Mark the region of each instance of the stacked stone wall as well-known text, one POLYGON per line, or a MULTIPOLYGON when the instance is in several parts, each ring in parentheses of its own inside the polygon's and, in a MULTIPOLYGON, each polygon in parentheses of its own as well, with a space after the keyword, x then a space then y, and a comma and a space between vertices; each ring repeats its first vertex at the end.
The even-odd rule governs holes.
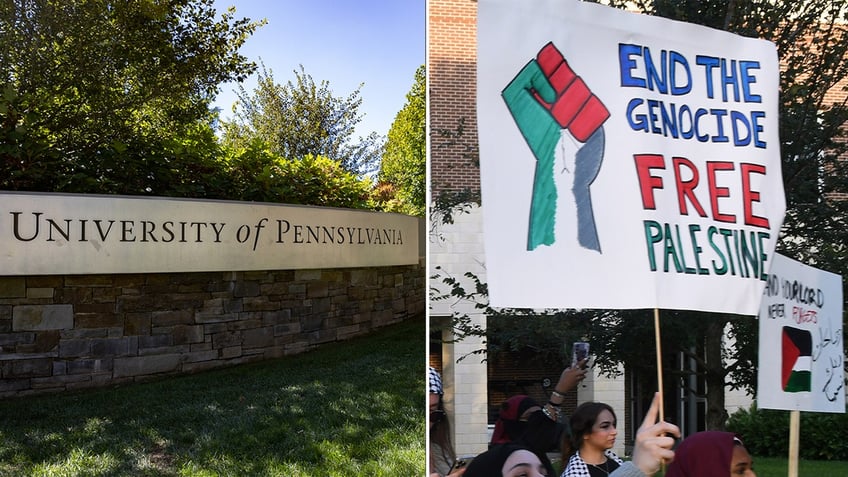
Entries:
POLYGON ((280 357, 310 350, 320 345, 363 335, 374 329, 425 313, 425 273, 422 265, 369 268, 209 273, 172 273, 162 274, 0 277, 0 397, 57 392, 139 381, 280 357))

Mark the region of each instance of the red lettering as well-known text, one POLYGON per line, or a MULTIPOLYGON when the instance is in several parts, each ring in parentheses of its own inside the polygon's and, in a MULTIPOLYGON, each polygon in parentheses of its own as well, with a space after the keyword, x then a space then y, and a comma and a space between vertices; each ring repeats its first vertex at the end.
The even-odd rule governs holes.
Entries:
POLYGON ((806 323, 813 323, 817 324, 817 310, 807 310, 801 307, 793 307, 793 318, 795 322, 799 324, 806 323))
POLYGON ((744 221, 746 225, 756 226, 769 229, 769 222, 767 218, 754 215, 752 202, 760 202, 760 192, 751 190, 751 183, 750 174, 755 173, 765 175, 767 168, 763 165, 742 163, 740 167, 742 178, 742 185, 744 216, 744 221))
MULTIPOLYGON (((757 206, 762 200, 761 191, 757 190, 755 174, 766 175, 766 166, 752 163, 741 163, 739 173, 741 198, 731 197, 731 189, 728 185, 736 168, 736 163, 728 161, 707 161, 705 169, 711 212, 707 213, 701 202, 704 197, 702 190, 700 200, 696 192, 701 185, 701 171, 696 163, 685 157, 672 157, 672 162, 678 207, 681 216, 690 215, 690 209, 700 217, 710 217, 715 221, 729 223, 737 223, 740 200, 745 225, 769 229, 770 223, 768 218, 758 214, 757 206)), ((664 189, 664 177, 667 173, 664 155, 659 154, 635 154, 634 158, 643 208, 647 210, 656 210, 656 190, 664 189)))
POLYGON ((665 169, 664 159, 662 155, 652 154, 639 154, 634 156, 643 204, 643 209, 655 210, 656 208, 653 192, 653 189, 663 189, 663 182, 661 177, 651 175, 651 169, 665 169))
POLYGON ((729 197, 730 193, 728 187, 720 187, 717 182, 716 173, 720 171, 734 170, 734 165, 732 162, 718 161, 707 162, 707 170, 709 186, 710 200, 713 218, 718 221, 724 222, 735 223, 737 216, 730 214, 724 214, 720 212, 718 203, 719 199, 729 197))
POLYGON ((694 193, 694 189, 698 186, 699 180, 699 173, 695 165, 689 159, 681 157, 672 157, 677 190, 680 215, 688 215, 688 209, 686 203, 687 198, 701 217, 706 217, 704 210, 694 193), (690 172, 692 177, 688 180, 683 179, 681 171, 681 166, 685 166, 690 172))

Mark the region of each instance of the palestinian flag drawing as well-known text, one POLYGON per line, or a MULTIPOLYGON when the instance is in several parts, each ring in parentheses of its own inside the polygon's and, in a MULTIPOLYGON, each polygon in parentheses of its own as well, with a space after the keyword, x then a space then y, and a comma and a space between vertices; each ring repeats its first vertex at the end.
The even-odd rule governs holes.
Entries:
POLYGON ((785 392, 807 392, 811 391, 812 347, 812 337, 810 331, 784 326, 782 330, 782 387, 785 392))

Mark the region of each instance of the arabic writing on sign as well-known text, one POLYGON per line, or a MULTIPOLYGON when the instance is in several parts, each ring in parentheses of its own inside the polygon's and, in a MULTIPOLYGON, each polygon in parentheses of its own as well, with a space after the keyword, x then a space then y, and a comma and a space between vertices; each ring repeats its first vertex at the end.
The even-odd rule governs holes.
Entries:
POLYGON ((818 341, 814 345, 812 357, 812 361, 817 361, 821 355, 828 347, 832 347, 833 351, 841 355, 842 350, 841 346, 842 338, 842 329, 840 328, 835 330, 830 327, 830 323, 828 319, 824 319, 822 325, 818 329, 818 341))
POLYGON ((829 358, 830 362, 830 366, 825 369, 827 379, 822 390, 827 400, 831 402, 835 402, 842 391, 844 380, 840 378, 842 375, 841 371, 843 364, 843 358, 841 354, 835 358, 829 358))
POLYGON ((821 390, 829 402, 835 402, 844 385, 843 375, 842 371, 844 360, 842 344, 842 328, 832 328, 829 317, 825 317, 822 321, 818 329, 818 335, 815 339, 812 352, 812 361, 815 362, 821 361, 827 378, 821 390))

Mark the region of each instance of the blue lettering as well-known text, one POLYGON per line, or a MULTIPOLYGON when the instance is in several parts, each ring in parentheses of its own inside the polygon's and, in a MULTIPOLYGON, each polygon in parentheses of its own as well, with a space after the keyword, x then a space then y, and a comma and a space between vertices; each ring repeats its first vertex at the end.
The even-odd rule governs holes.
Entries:
POLYGON ((755 147, 760 148, 766 148, 766 142, 760 139, 760 135, 763 131, 763 126, 757 121, 761 118, 765 118, 765 112, 761 111, 753 111, 751 114, 751 118, 753 133, 753 138, 755 147))
POLYGON ((646 81, 642 78, 632 76, 632 70, 636 68, 636 61, 631 58, 633 56, 641 56, 641 47, 636 45, 628 44, 619 44, 619 53, 621 87, 633 87, 646 88, 646 81))
POLYGON ((647 88, 653 92, 655 83, 657 86, 657 90, 661 93, 667 95, 668 91, 666 79, 667 75, 667 68, 666 64, 667 52, 664 50, 661 51, 661 69, 658 75, 658 73, 651 56, 649 48, 645 46, 644 50, 644 54, 647 82, 647 88))
POLYGON ((751 128, 746 116, 744 114, 737 111, 731 111, 731 119, 734 142, 734 146, 745 146, 751 143, 751 128), (745 127, 745 137, 740 137, 740 124, 745 127))
POLYGON ((719 58, 697 55, 696 58, 696 64, 705 68, 705 78, 707 89, 707 94, 708 98, 713 99, 714 97, 714 91, 712 77, 712 69, 719 66, 719 58))
POLYGON ((717 134, 712 137, 713 142, 729 142, 729 139, 724 132, 723 119, 727 114, 727 110, 719 109, 711 109, 710 113, 716 117, 717 130, 717 134))
POLYGON ((759 69, 761 64, 757 61, 740 61, 739 65, 742 83, 743 98, 745 102, 762 103, 761 95, 752 94, 750 90, 751 84, 756 83, 756 77, 750 73, 750 69, 759 69))
POLYGON ((650 99, 647 101, 648 105, 648 114, 651 126, 651 132, 655 134, 660 134, 662 131, 656 124, 659 118, 656 112, 657 108, 659 108, 660 102, 657 100, 652 100, 650 99))
POLYGON ((636 131, 642 130, 648 133, 648 126, 646 116, 643 114, 639 114, 633 115, 634 108, 635 109, 643 104, 643 100, 639 98, 634 98, 628 103, 627 112, 627 116, 628 122, 631 128, 636 131))
POLYGON ((671 91, 671 95, 681 95, 689 93, 692 87, 692 78, 690 68, 687 60, 683 55, 675 51, 671 51, 669 59, 670 64, 669 68, 671 91), (685 72, 686 81, 682 85, 678 85, 677 78, 678 65, 681 67, 683 72, 685 72))
POLYGON ((695 132, 698 142, 709 142, 709 134, 700 134, 700 121, 701 117, 707 114, 707 110, 700 108, 695 112, 695 118, 693 122, 695 126, 695 132))
POLYGON ((687 105, 682 105, 679 110, 679 122, 680 134, 682 138, 686 139, 690 139, 694 136, 695 132, 694 121, 692 115, 691 108, 687 105), (683 123, 684 115, 689 119, 688 129, 684 129, 683 123))
POLYGON ((739 83, 736 74, 736 60, 730 60, 730 72, 727 68, 727 60, 722 57, 720 64, 722 83, 722 102, 728 102, 728 95, 727 93, 728 87, 732 87, 733 95, 733 102, 739 102, 739 83))

